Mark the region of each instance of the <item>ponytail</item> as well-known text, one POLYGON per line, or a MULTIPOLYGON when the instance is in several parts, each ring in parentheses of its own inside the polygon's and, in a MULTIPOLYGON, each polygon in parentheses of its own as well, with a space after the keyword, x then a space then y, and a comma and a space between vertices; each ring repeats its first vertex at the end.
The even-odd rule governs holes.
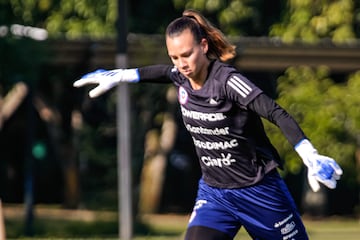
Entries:
POLYGON ((192 32, 196 40, 200 43, 201 39, 205 38, 208 42, 209 46, 207 54, 208 58, 215 58, 220 60, 224 62, 231 59, 235 57, 236 53, 235 49, 235 45, 231 44, 220 30, 212 25, 207 19, 198 12, 194 10, 185 10, 182 17, 179 18, 170 23, 166 31, 166 35, 172 37, 180 34, 183 30, 188 29, 192 32))

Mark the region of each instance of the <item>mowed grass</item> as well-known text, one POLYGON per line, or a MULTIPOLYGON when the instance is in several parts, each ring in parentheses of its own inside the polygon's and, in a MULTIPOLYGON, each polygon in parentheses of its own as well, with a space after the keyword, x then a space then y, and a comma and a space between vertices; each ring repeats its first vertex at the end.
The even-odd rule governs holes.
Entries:
MULTIPOLYGON (((48 210, 44 212, 37 211, 33 224, 33 237, 24 237, 24 222, 22 217, 16 216, 5 216, 5 220, 7 239, 18 239, 22 240, 33 239, 48 239, 61 240, 69 239, 78 240, 82 239, 91 240, 100 239, 109 240, 118 239, 118 231, 117 214, 113 212, 105 214, 103 213, 93 213, 85 218, 83 216, 90 213, 80 214, 68 212, 58 212, 62 214, 55 214, 48 210)), ((166 214, 157 214, 155 215, 145 215, 137 218, 134 224, 134 233, 133 240, 179 240, 183 238, 189 216, 188 215, 166 214)), ((304 222, 311 240, 360 240, 360 218, 354 218, 330 217, 332 218, 326 218, 314 220, 305 218, 304 222)), ((242 228, 234 240, 249 240, 251 239, 242 228)))
POLYGON ((360 221, 359 219, 327 218, 329 219, 325 219, 316 221, 305 221, 305 225, 307 229, 310 239, 317 240, 351 240, 360 239, 360 221))

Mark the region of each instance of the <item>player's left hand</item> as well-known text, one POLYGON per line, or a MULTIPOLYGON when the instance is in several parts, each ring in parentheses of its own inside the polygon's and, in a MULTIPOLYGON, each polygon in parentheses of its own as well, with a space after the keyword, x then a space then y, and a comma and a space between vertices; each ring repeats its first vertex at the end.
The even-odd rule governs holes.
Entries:
POLYGON ((339 165, 335 161, 335 160, 326 156, 318 155, 320 154, 316 154, 312 156, 313 160, 309 160, 308 169, 308 178, 309 184, 313 191, 317 192, 320 188, 319 182, 323 184, 327 187, 331 189, 336 189, 337 182, 340 178, 343 172, 339 165))
POLYGON ((337 164, 335 160, 329 157, 317 154, 317 151, 307 139, 303 139, 295 148, 298 153, 309 170, 307 175, 310 187, 316 193, 320 188, 320 183, 331 189, 335 189, 338 181, 343 173, 341 167, 337 164))

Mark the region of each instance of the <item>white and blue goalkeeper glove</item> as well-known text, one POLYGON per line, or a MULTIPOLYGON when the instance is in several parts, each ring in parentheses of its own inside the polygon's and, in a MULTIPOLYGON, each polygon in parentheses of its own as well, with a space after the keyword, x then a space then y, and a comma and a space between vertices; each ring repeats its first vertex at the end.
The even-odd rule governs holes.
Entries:
POLYGON ((323 184, 327 187, 331 189, 336 188, 337 180, 339 180, 343 172, 340 166, 336 162, 335 160, 326 156, 319 155, 317 151, 313 146, 309 140, 304 139, 298 143, 295 147, 296 151, 302 159, 304 163, 308 169, 308 173, 307 175, 310 187, 316 193, 320 188, 319 182, 323 184))
POLYGON ((93 72, 87 74, 83 76, 78 80, 73 83, 73 87, 81 87, 85 85, 92 84, 98 84, 98 86, 93 89, 89 92, 89 97, 93 98, 97 97, 106 92, 121 82, 139 82, 139 74, 137 69, 117 69, 108 71, 106 70, 100 69, 93 72))

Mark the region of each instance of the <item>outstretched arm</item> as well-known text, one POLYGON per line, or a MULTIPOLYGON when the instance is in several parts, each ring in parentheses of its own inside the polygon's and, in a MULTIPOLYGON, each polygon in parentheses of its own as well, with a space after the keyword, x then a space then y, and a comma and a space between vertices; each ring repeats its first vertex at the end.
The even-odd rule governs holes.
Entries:
POLYGON ((109 71, 101 69, 92 72, 87 74, 83 76, 78 80, 73 83, 73 87, 81 87, 86 85, 95 84, 99 85, 93 89, 89 93, 89 97, 93 98, 97 97, 106 92, 115 86, 120 82, 138 82, 140 79, 139 74, 137 69, 117 69, 109 71))
POLYGON ((97 97, 106 92, 121 82, 128 82, 135 83, 140 81, 143 82, 149 82, 166 83, 170 82, 170 75, 172 66, 168 65, 153 65, 147 67, 128 69, 122 69, 106 70, 100 69, 82 76, 79 80, 75 81, 73 85, 75 87, 81 87, 87 85, 93 84, 97 84, 97 86, 89 92, 89 97, 93 98, 97 97))
POLYGON ((294 147, 294 148, 301 158, 308 169, 308 178, 309 184, 313 191, 317 192, 320 188, 319 182, 332 189, 336 188, 337 180, 339 180, 343 172, 339 165, 338 165, 334 159, 325 156, 319 155, 317 151, 305 135, 295 120, 282 108, 273 100, 264 94, 260 94, 248 106, 251 110, 275 124, 280 128, 285 136, 294 147))

